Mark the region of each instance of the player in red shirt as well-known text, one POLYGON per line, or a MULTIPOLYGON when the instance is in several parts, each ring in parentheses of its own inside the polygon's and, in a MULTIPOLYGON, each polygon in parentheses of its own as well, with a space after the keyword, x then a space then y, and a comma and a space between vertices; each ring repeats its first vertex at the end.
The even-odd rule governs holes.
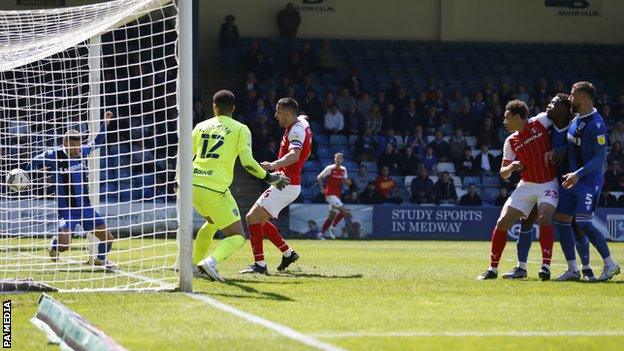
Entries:
POLYGON ((538 274, 542 280, 550 280, 550 266, 553 244, 553 229, 551 220, 558 203, 558 193, 559 187, 556 177, 555 166, 546 161, 546 155, 551 149, 548 128, 552 125, 552 121, 543 113, 527 121, 528 109, 524 102, 517 100, 512 100, 507 104, 503 122, 510 134, 505 141, 503 152, 503 160, 499 175, 504 179, 509 178, 514 171, 521 171, 521 179, 516 189, 505 203, 492 235, 490 267, 476 279, 480 280, 495 279, 498 275, 498 265, 507 241, 507 232, 518 219, 528 217, 536 203, 538 207, 538 222, 540 226, 540 243, 542 251, 542 266, 538 274))
POLYGON ((285 130, 281 141, 277 160, 272 162, 262 162, 261 166, 266 170, 274 170, 282 172, 290 179, 290 184, 281 190, 271 186, 261 195, 245 217, 249 227, 250 239, 255 263, 239 273, 258 273, 267 274, 268 270, 264 260, 263 247, 263 240, 265 236, 282 252, 282 262, 276 269, 280 272, 299 259, 299 255, 287 245, 276 226, 269 221, 272 218, 278 218, 280 212, 297 198, 301 191, 301 172, 304 164, 311 152, 312 134, 309 124, 305 116, 298 116, 298 105, 295 99, 289 98, 282 98, 277 103, 275 117, 285 130))
POLYGON ((352 182, 348 179, 347 170, 343 165, 344 159, 343 153, 336 153, 334 157, 335 163, 326 167, 323 171, 318 174, 317 178, 317 182, 324 195, 329 206, 329 214, 322 227, 321 232, 323 237, 329 232, 329 237, 335 240, 334 230, 344 217, 348 226, 351 221, 351 216, 349 212, 341 201, 342 189, 343 184, 349 186, 352 182), (325 187, 323 187, 323 180, 326 179, 325 187))

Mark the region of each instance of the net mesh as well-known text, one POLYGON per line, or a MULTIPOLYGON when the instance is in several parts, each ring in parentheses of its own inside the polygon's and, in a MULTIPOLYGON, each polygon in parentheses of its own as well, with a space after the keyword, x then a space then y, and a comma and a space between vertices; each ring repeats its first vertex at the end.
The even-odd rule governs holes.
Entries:
POLYGON ((0 171, 4 177, 11 169, 20 168, 26 170, 30 179, 28 189, 18 192, 11 191, 4 181, 0 188, 0 277, 7 279, 31 279, 44 282, 63 290, 171 289, 178 286, 178 274, 172 269, 178 252, 175 236, 177 221, 175 182, 178 107, 176 99, 178 66, 177 55, 177 9, 172 1, 140 0, 119 0, 94 5, 50 10, 0 12, 0 171), (106 258, 116 265, 101 266, 92 264, 100 246, 92 243, 94 230, 102 230, 102 224, 115 239, 106 258), (61 252, 58 261, 50 258, 51 241, 66 231, 71 231, 72 240, 68 251, 61 252), (73 154, 65 136, 71 129, 79 137, 78 155, 73 154), (104 222, 92 220, 91 209, 100 214, 104 222), (107 125, 104 120, 105 111, 112 111, 113 117, 107 125))

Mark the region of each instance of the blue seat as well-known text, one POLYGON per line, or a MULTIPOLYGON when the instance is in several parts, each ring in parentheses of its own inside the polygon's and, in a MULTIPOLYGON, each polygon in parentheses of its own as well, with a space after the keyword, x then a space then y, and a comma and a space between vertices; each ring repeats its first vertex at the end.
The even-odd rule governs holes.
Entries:
POLYGON ((484 200, 489 201, 493 201, 497 199, 499 195, 500 191, 500 188, 496 187, 486 187, 481 191, 481 195, 482 195, 484 200))
POLYGON ((347 145, 348 143, 347 137, 344 135, 338 134, 336 135, 331 135, 329 139, 329 143, 333 146, 332 147, 336 145, 347 145))
POLYGON ((303 168, 304 171, 309 172, 315 172, 319 171, 320 167, 320 163, 318 161, 310 160, 306 162, 305 161, 303 168))
POLYGON ((316 153, 319 158, 329 158, 333 156, 331 149, 328 145, 319 145, 317 148, 317 149, 316 153))
POLYGON ((348 172, 354 175, 357 171, 359 167, 359 165, 357 162, 350 160, 346 160, 344 163, 344 165, 348 172))
POLYGON ((325 158, 327 159, 320 159, 320 165, 319 172, 326 168, 328 166, 334 163, 333 159, 329 158, 325 158))
POLYGON ((313 136, 313 143, 315 143, 318 145, 329 145, 329 138, 324 134, 319 133, 315 133, 313 136))
POLYGON ((306 186, 310 186, 316 183, 316 179, 318 174, 315 172, 307 172, 303 174, 303 185, 306 186))
POLYGON ((478 187, 481 187, 481 180, 479 177, 473 176, 465 176, 463 180, 463 188, 468 188, 469 185, 473 183, 478 187))
POLYGON ((484 176, 482 180, 482 185, 485 187, 498 187, 500 186, 500 182, 498 177, 496 176, 484 176))
POLYGON ((331 151, 333 156, 334 155, 339 152, 343 152, 345 159, 349 159, 353 158, 353 153, 351 147, 347 145, 336 145, 332 144, 331 151))

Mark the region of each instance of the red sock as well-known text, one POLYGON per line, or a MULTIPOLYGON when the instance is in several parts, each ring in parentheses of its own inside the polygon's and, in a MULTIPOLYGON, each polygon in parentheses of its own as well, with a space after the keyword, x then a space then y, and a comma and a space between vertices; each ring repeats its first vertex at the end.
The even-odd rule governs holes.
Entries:
POLYGON ((333 227, 337 226, 342 219, 344 218, 344 215, 341 211, 335 218, 332 224, 333 227))
POLYGON ((264 234, 263 231, 263 227, 260 223, 257 223, 249 225, 250 241, 252 248, 253 255, 256 262, 264 260, 263 249, 263 238, 264 234))
POLYGON ((321 232, 321 233, 325 234, 331 225, 333 223, 329 220, 329 216, 325 221, 322 227, 321 232))
POLYGON ((284 240, 279 231, 271 222, 267 221, 263 228, 264 234, 281 252, 288 251, 289 247, 284 240))
POLYGON ((540 227, 540 244, 542 252, 542 263, 550 266, 552 256, 552 252, 554 240, 553 227, 552 225, 545 225, 540 227))
POLYGON ((491 258, 490 267, 497 268, 503 252, 506 245, 507 239, 507 232, 505 231, 494 229, 492 236, 491 243, 491 258))

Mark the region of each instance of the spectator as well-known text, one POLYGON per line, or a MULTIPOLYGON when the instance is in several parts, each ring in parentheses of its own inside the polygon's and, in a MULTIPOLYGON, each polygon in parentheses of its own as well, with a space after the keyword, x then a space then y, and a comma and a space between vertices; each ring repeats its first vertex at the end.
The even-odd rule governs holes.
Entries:
POLYGON ((537 106, 535 99, 531 98, 530 98, 528 103, 527 106, 529 110, 529 116, 527 117, 533 117, 540 113, 540 108, 538 104, 537 106))
POLYGON ((417 172, 420 165, 420 157, 415 153, 411 147, 407 146, 404 150, 401 158, 399 164, 399 168, 400 174, 405 176, 408 175, 415 175, 417 172))
POLYGON ((615 117, 611 115, 611 106, 609 105, 602 105, 600 109, 600 113, 608 127, 608 128, 612 128, 617 121, 613 118, 615 117))
POLYGON ((300 57, 298 53, 292 53, 290 60, 284 67, 283 72, 284 77, 288 78, 292 81, 296 83, 300 83, 303 81, 303 77, 310 73, 304 69, 303 63, 300 61, 300 57))
POLYGON ((495 201, 495 206, 503 207, 506 202, 509 196, 508 191, 506 188, 502 187, 499 190, 499 195, 495 201))
POLYGON ((480 175, 491 175, 499 171, 496 168, 496 164, 495 159, 493 155, 489 153, 489 144, 486 143, 481 146, 481 151, 474 160, 474 164, 473 169, 477 169, 480 175))
POLYGON ((427 146, 424 157, 423 156, 422 161, 423 165, 427 171, 434 174, 437 173, 437 169, 438 161, 434 154, 433 149, 431 146, 427 146))
POLYGON ((259 98, 256 102, 255 107, 251 110, 249 115, 247 117, 251 124, 257 124, 255 123, 264 124, 268 124, 268 122, 271 118, 271 113, 269 109, 265 105, 265 101, 259 98))
POLYGON ((381 155, 386 149, 386 144, 392 144, 393 148, 399 147, 398 146, 397 138, 395 136, 394 130, 391 128, 387 128, 385 131, 385 135, 379 137, 378 140, 378 144, 376 152, 377 156, 381 155))
POLYGON ((624 120, 624 94, 622 94, 618 97, 618 101, 615 107, 614 111, 616 115, 615 118, 620 121, 624 120))
POLYGON ((399 113, 406 111, 408 105, 411 99, 410 98, 407 94, 405 88, 401 87, 397 92, 397 94, 393 102, 396 111, 399 113))
POLYGON ((305 93, 310 90, 314 90, 314 87, 312 81, 312 77, 309 75, 305 75, 302 82, 297 88, 297 99, 302 101, 305 97, 305 93))
POLYGON ((622 183, 624 179, 624 174, 621 170, 619 161, 611 160, 609 164, 608 168, 604 176, 604 187, 609 189, 612 191, 623 191, 624 189, 622 183))
POLYGON ((624 160, 624 151, 621 143, 616 141, 612 143, 611 151, 608 155, 608 161, 615 160, 617 161, 621 164, 619 165, 623 164, 624 160))
MULTIPOLYGON (((206 119, 206 115, 203 104, 200 98, 194 102, 193 109, 193 121, 202 121, 206 119)), ((81 134, 84 134, 84 132, 78 128, 74 128, 81 132, 81 134)), ((144 126, 144 121, 140 124, 144 126)))
MULTIPOLYGON (((390 177, 389 173, 390 171, 388 167, 382 167, 380 173, 375 180, 375 189, 377 193, 383 200, 383 202, 396 202, 396 199, 391 196, 396 185, 395 181, 390 177)), ((399 202, 403 200, 399 200, 399 202)))
POLYGON ((325 110, 330 109, 334 104, 335 106, 335 99, 334 94, 330 92, 326 92, 325 95, 325 97, 323 103, 323 109, 325 110))
POLYGON ((445 162, 449 159, 451 154, 450 149, 449 143, 445 141, 443 135, 442 131, 438 130, 435 134, 435 139, 427 146, 432 148, 435 156, 440 162, 445 162))
POLYGON ((243 54, 243 61, 247 70, 252 70, 255 65, 256 65, 257 61, 257 57, 259 54, 263 54, 263 52, 260 48, 258 42, 254 40, 251 44, 250 48, 243 54))
POLYGON ((373 106, 369 115, 369 118, 367 122, 367 126, 372 130, 373 134, 379 134, 382 128, 383 122, 383 116, 381 112, 380 107, 379 105, 375 104, 373 106))
POLYGON ((453 162, 455 162, 461 159, 463 151, 468 147, 469 147, 467 142, 464 136, 463 137, 463 132, 461 128, 456 128, 453 134, 449 139, 449 145, 450 157, 453 162))
POLYGON ((277 18, 277 22, 279 29, 280 37, 288 39, 293 39, 296 37, 298 28, 301 23, 301 17, 297 9, 295 9, 292 3, 287 3, 286 8, 278 12, 277 18))
POLYGON ((406 145, 412 148, 414 152, 420 157, 424 156, 424 152, 427 145, 427 140, 424 136, 422 127, 418 124, 414 129, 413 133, 408 137, 406 141, 406 145))
POLYGON ((282 77, 280 86, 276 89, 278 95, 282 97, 286 95, 289 88, 291 88, 293 84, 292 80, 288 77, 283 76, 285 77, 282 77))
POLYGON ((373 101, 368 93, 369 92, 362 92, 362 93, 356 102, 356 107, 358 112, 364 119, 366 122, 369 118, 370 113, 374 102, 373 101))
POLYGON ((344 114, 345 124, 345 135, 358 135, 361 129, 364 124, 364 120, 357 110, 355 105, 352 103, 344 114))
POLYGON ((338 109, 337 105, 333 105, 326 113, 324 119, 324 126, 326 131, 331 134, 337 134, 342 132, 344 128, 344 117, 338 109))
POLYGON ((362 85, 358 74, 358 70, 356 67, 352 67, 349 76, 346 77, 343 82, 343 88, 347 88, 350 94, 355 97, 359 97, 362 93, 361 89, 362 85))
POLYGON ((428 78, 427 86, 424 90, 424 94, 425 92, 426 99, 432 99, 435 95, 439 89, 438 88, 436 84, 436 80, 435 77, 431 76, 429 77, 428 78))
POLYGON ((469 101, 462 104, 459 114, 452 117, 454 127, 462 129, 466 135, 470 135, 474 136, 478 130, 478 126, 480 123, 480 118, 476 117, 470 113, 471 107, 469 101))
POLYGON ((453 179, 450 177, 449 173, 445 171, 441 175, 439 179, 435 185, 436 203, 439 204, 455 204, 457 200, 457 196, 453 179))
POLYGON ((418 100, 415 101, 416 105, 416 112, 421 118, 421 122, 420 120, 419 124, 424 124, 424 117, 427 113, 428 109, 428 105, 427 94, 423 92, 419 94, 418 100))
POLYGON ((238 28, 234 23, 236 18, 230 14, 225 17, 225 22, 221 25, 220 29, 219 38, 219 48, 222 50, 230 48, 235 48, 238 46, 239 36, 238 28))
POLYGON ((501 87, 499 92, 498 95, 500 99, 500 104, 505 107, 507 103, 512 99, 512 95, 513 95, 508 84, 504 83, 501 87))
POLYGON ((483 93, 484 100, 486 103, 486 104, 490 102, 491 98, 491 95, 495 93, 494 92, 493 85, 491 81, 486 81, 483 86, 482 95, 483 93))
POLYGON ((354 190, 351 191, 350 191, 345 195, 343 197, 342 202, 345 204, 357 204, 358 202, 358 192, 354 190))
POLYGON ((257 92, 260 90, 259 87, 258 81, 255 75, 252 71, 248 71, 246 75, 246 77, 245 81, 241 90, 241 96, 247 96, 249 92, 249 91, 253 90, 257 92))
POLYGON ((427 203, 433 203, 435 199, 435 187, 432 181, 428 176, 428 173, 424 166, 419 167, 417 177, 414 178, 411 183, 410 186, 411 195, 410 202, 418 204, 427 203))
POLYGON ((470 147, 466 147, 463 152, 462 157, 457 161, 455 166, 457 175, 461 177, 470 176, 474 176, 478 174, 478 168, 476 168, 477 164, 472 156, 472 152, 470 147))
POLYGON ((331 48, 328 40, 324 39, 322 45, 322 49, 318 52, 317 65, 318 68, 321 73, 334 73, 337 61, 335 54, 331 48))
POLYGON ((393 127, 397 130, 410 131, 414 129, 419 121, 419 117, 416 112, 416 105, 415 101, 411 100, 408 105, 406 111, 401 112, 398 119, 393 127))
POLYGON ((303 234, 304 238, 315 239, 322 239, 323 237, 319 230, 317 225, 315 221, 314 220, 310 220, 309 222, 308 220, 308 231, 303 234))
POLYGON ((482 206, 482 201, 479 195, 477 194, 476 189, 476 185, 474 184, 470 184, 468 189, 468 193, 467 193, 461 197, 460 201, 460 205, 465 206, 482 206))
POLYGON ((367 128, 364 133, 357 138, 355 144, 355 148, 354 152, 356 157, 356 160, 361 162, 364 161, 376 161, 375 154, 377 143, 373 135, 373 132, 371 128, 367 128))
POLYGON ((379 155, 378 160, 378 165, 379 169, 388 168, 390 173, 388 174, 398 174, 398 160, 394 153, 394 146, 390 143, 386 143, 384 152, 379 155))
POLYGON ((355 190, 360 192, 364 190, 369 182, 373 180, 368 176, 367 170, 367 166, 363 164, 359 166, 357 173, 352 182, 352 183, 355 188, 355 190))
POLYGON ((478 147, 480 147, 485 144, 492 145, 490 146, 498 147, 500 143, 499 142, 499 135, 493 124, 492 118, 485 118, 482 127, 477 135, 478 147))
POLYGON ((610 139, 611 143, 618 142, 621 144, 624 143, 624 123, 622 122, 617 122, 615 125, 614 129, 611 131, 610 135, 610 139))
POLYGON ((619 207, 618 204, 618 200, 615 195, 612 194, 611 191, 608 186, 604 186, 597 202, 597 207, 619 207))
POLYGON ((346 88, 342 88, 341 92, 339 96, 335 98, 335 103, 337 106, 340 112, 344 114, 346 112, 350 105, 355 105, 356 101, 354 97, 350 95, 349 90, 346 88))
POLYGON ((309 116, 311 121, 315 121, 320 122, 323 116, 323 108, 321 103, 316 98, 316 94, 314 90, 307 90, 305 99, 300 103, 300 109, 303 111, 309 116))
POLYGON ((480 117, 484 116, 486 107, 486 105, 484 101, 483 102, 484 98, 483 93, 479 92, 478 91, 475 95, 474 101, 472 102, 470 110, 470 113, 475 116, 480 117))
POLYGON ((271 77, 273 73, 272 69, 269 63, 267 62, 263 53, 259 53, 256 57, 256 59, 252 65, 251 69, 257 78, 259 83, 263 83, 271 77))
POLYGON ((539 106, 543 103, 548 101, 549 94, 547 90, 547 79, 543 78, 539 80, 531 97, 535 100, 535 104, 539 106))
POLYGON ((377 95, 377 97, 374 102, 375 104, 379 105, 380 109, 381 110, 385 110, 385 107, 389 102, 387 98, 385 93, 383 91, 379 91, 377 95))
POLYGON ((305 71, 308 72, 314 71, 316 68, 316 56, 309 42, 304 42, 302 49, 298 51, 302 65, 305 71))
POLYGON ((428 135, 434 134, 436 130, 440 127, 439 119, 437 115, 437 110, 434 105, 429 106, 425 115, 423 119, 422 124, 425 130, 428 135))
POLYGON ((450 98, 447 103, 448 109, 448 113, 451 115, 456 115, 460 113, 461 107, 464 102, 462 98, 462 96, 461 91, 457 90, 454 90, 451 96, 451 100, 450 98))
POLYGON ((524 102, 528 105, 530 97, 528 93, 526 93, 524 84, 519 84, 518 86, 518 90, 516 95, 516 99, 520 100, 524 102))
POLYGON ((434 97, 428 102, 429 106, 434 106, 436 109, 436 116, 440 117, 446 115, 448 112, 447 104, 446 104, 442 90, 437 90, 434 95, 434 97))
POLYGON ((400 79, 401 78, 395 77, 393 80, 391 87, 386 91, 386 97, 388 101, 388 103, 393 103, 396 101, 398 94, 399 91, 402 87, 402 83, 400 79))
POLYGON ((267 143, 262 145, 260 149, 260 150, 257 154, 257 160, 260 162, 266 161, 270 162, 275 159, 278 153, 278 149, 277 144, 274 139, 270 139, 267 143))
POLYGON ((497 93, 493 93, 490 95, 490 99, 487 104, 487 111, 491 112, 493 116, 497 117, 499 118, 503 116, 503 106, 500 101, 499 97, 497 93))
POLYGON ((382 203, 384 199, 377 193, 376 188, 376 183, 372 181, 367 184, 366 189, 360 193, 359 198, 359 202, 362 204, 369 204, 369 205, 382 203))

